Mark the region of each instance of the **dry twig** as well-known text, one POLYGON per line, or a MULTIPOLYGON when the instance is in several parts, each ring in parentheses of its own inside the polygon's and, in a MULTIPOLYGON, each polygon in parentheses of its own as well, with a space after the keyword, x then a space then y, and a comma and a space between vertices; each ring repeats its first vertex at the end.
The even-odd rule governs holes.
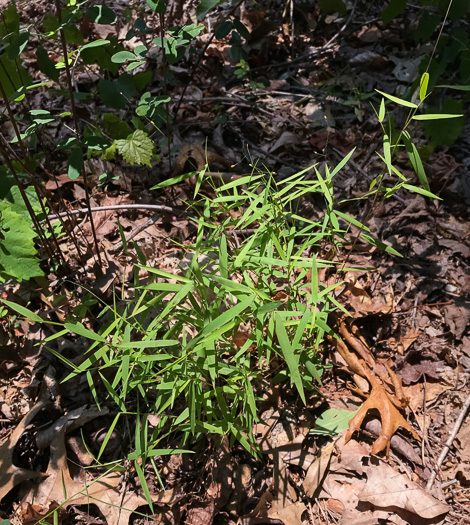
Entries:
POLYGON ((437 463, 432 472, 431 476, 428 481, 426 488, 427 491, 430 491, 432 487, 438 472, 444 461, 462 425, 467 413, 470 406, 470 394, 466 400, 456 421, 453 429, 447 440, 443 449, 438 459, 437 463))

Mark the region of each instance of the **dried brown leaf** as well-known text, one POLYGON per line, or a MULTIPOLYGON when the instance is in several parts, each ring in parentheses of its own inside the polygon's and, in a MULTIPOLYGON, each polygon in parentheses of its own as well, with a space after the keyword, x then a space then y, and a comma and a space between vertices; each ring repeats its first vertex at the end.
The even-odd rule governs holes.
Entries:
POLYGON ((0 500, 11 490, 17 485, 26 480, 44 476, 43 473, 18 467, 13 464, 13 455, 16 444, 26 428, 39 412, 43 408, 49 403, 41 398, 25 417, 23 418, 7 440, 0 448, 0 500))
POLYGON ((394 433, 401 427, 411 432, 414 437, 419 440, 419 436, 408 422, 404 418, 395 406, 384 388, 377 382, 372 387, 371 394, 361 407, 356 415, 349 421, 349 429, 346 435, 346 441, 350 440, 354 432, 359 430, 363 421, 369 410, 375 409, 379 411, 382 422, 382 430, 379 436, 372 446, 372 453, 376 454, 387 448, 387 455, 390 448, 390 440, 394 433))
POLYGON ((335 442, 331 442, 322 449, 319 456, 309 468, 303 482, 303 487, 306 494, 309 498, 311 498, 320 485, 323 479, 329 465, 331 457, 335 447, 335 442))
POLYGON ((433 497, 422 488, 403 475, 396 472, 391 466, 384 462, 380 462, 380 466, 371 466, 367 471, 367 482, 363 490, 359 495, 360 501, 371 503, 374 507, 383 509, 390 508, 398 508, 412 513, 425 519, 432 519, 448 512, 450 507, 433 497))

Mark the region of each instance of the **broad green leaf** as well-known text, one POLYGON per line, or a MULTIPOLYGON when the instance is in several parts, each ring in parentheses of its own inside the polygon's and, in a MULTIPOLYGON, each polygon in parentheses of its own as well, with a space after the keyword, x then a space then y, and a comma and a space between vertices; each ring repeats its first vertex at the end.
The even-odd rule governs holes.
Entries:
POLYGON ((51 60, 46 50, 40 45, 37 48, 36 53, 37 63, 39 70, 43 73, 49 78, 55 81, 59 81, 60 71, 55 67, 55 63, 51 60))
POLYGON ((407 3, 407 0, 389 0, 386 6, 381 13, 382 21, 386 27, 392 20, 405 11, 407 3))
POLYGON ((135 61, 137 62, 132 62, 127 65, 126 67, 126 71, 128 71, 128 72, 133 70, 140 66, 142 63, 142 61, 135 61))
POLYGON ((149 8, 153 11, 159 14, 164 14, 166 10, 166 4, 167 0, 146 0, 146 2, 149 8))
POLYGON ((128 136, 127 139, 121 139, 116 141, 117 150, 121 154, 125 161, 132 165, 137 164, 152 167, 150 161, 153 155, 154 144, 146 132, 137 129, 133 134, 128 136))
POLYGON ((249 30, 248 29, 238 18, 234 18, 233 23, 234 27, 238 32, 241 36, 247 40, 249 39, 251 35, 249 30))
POLYGON ((314 426, 310 431, 311 434, 326 436, 333 436, 338 434, 345 430, 349 427, 349 421, 356 415, 358 411, 351 411, 331 408, 322 413, 316 420, 314 426))
POLYGON ((114 24, 117 18, 115 12, 110 8, 104 5, 97 5, 87 9, 85 13, 88 18, 93 22, 99 24, 114 24))
POLYGON ((424 114, 422 115, 416 115, 412 117, 415 120, 423 121, 426 120, 435 120, 446 119, 463 117, 465 115, 461 114, 424 114))
POLYGON ((414 37, 416 41, 424 42, 428 42, 431 38, 433 34, 442 20, 442 15, 435 13, 431 13, 427 10, 422 10, 421 15, 419 19, 418 25, 414 32, 414 37))
POLYGON ((388 94, 376 89, 375 91, 379 93, 383 96, 396 103, 403 106, 411 108, 415 108, 419 107, 415 104, 399 98, 388 94))
POLYGON ((0 275, 4 278, 13 278, 20 282, 23 280, 44 275, 39 265, 39 260, 36 256, 37 252, 34 244, 34 240, 37 235, 34 230, 30 227, 30 220, 24 218, 19 212, 13 211, 12 203, 8 203, 1 208, 1 217, 0 230, 1 234, 0 245, 0 275))
POLYGON ((0 55, 0 82, 8 98, 10 98, 16 91, 22 87, 26 87, 32 84, 32 78, 24 67, 17 61, 13 61, 9 59, 6 53, 0 55))
POLYGON ((8 58, 13 61, 17 59, 24 49, 25 48, 30 36, 30 32, 23 32, 13 39, 7 49, 8 58))
MULTIPOLYGON (((452 145, 457 139, 461 133, 464 127, 465 121, 465 117, 454 117, 454 118, 434 120, 426 120, 422 121, 426 133, 426 137, 431 139, 433 146, 452 145)), ((463 100, 457 100, 453 98, 446 98, 442 105, 438 110, 443 114, 456 116, 464 113, 464 104, 463 100)))
POLYGON ((137 58, 135 54, 128 51, 121 51, 116 53, 111 57, 112 62, 120 64, 120 63, 124 63, 132 60, 136 60, 136 58, 137 58))
POLYGON ((210 11, 216 7, 227 1, 225 0, 201 0, 196 9, 196 13, 198 20, 202 20, 209 12, 210 11))
POLYGON ((344 16, 347 12, 346 6, 343 0, 319 0, 318 3, 322 12, 329 14, 334 13, 338 13, 344 16))
POLYGON ((229 20, 224 20, 216 29, 215 34, 215 38, 219 40, 224 39, 230 32, 233 28, 233 22, 229 20))
POLYGON ((114 139, 124 139, 128 136, 133 132, 131 128, 128 123, 121 119, 119 116, 112 113, 103 113, 103 131, 107 134, 114 139))
POLYGON ((75 180, 79 177, 83 167, 84 163, 82 150, 79 148, 73 148, 69 156, 68 165, 68 175, 71 180, 75 180))

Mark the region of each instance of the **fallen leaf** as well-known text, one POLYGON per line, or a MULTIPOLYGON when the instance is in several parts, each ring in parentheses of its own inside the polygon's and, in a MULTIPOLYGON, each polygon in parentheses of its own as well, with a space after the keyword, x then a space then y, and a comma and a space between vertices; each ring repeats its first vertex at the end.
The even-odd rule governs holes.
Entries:
MULTIPOLYGON (((52 502, 57 503, 65 508, 70 505, 84 505, 92 503, 97 505, 109 525, 117 525, 128 522, 130 516, 137 507, 148 504, 147 500, 134 492, 128 491, 123 494, 119 488, 121 479, 121 473, 117 471, 112 471, 95 480, 85 480, 82 484, 73 480, 68 469, 65 442, 65 435, 69 426, 77 425, 77 413, 68 418, 62 419, 63 425, 60 430, 56 430, 56 434, 50 445, 50 462, 46 473, 47 479, 32 489, 22 502, 26 506, 33 503, 43 508, 48 508, 52 502)), ((169 504, 178 500, 173 489, 152 495, 152 502, 169 504)), ((86 411, 78 416, 78 421, 82 417, 86 420, 86 411)), ((36 511, 40 512, 39 508, 35 507, 36 511)))
POLYGON ((396 508, 405 510, 425 519, 432 519, 449 511, 449 506, 441 502, 433 497, 422 488, 416 484, 412 482, 402 474, 397 473, 391 466, 386 463, 381 461, 379 466, 373 466, 369 467, 366 473, 367 477, 367 482, 359 497, 360 501, 371 503, 375 508, 396 508))
POLYGON ((320 485, 323 479, 329 464, 333 452, 335 447, 335 442, 333 441, 323 448, 319 456, 309 468, 303 482, 303 487, 306 494, 311 499, 320 485))
POLYGON ((25 417, 23 418, 7 440, 0 448, 0 463, 1 467, 0 474, 0 501, 11 490, 17 485, 26 480, 44 476, 43 473, 18 467, 13 464, 13 455, 16 444, 28 425, 36 416, 48 403, 45 399, 41 398, 25 417))
POLYGON ((382 432, 372 446, 372 454, 376 454, 387 448, 387 454, 390 447, 390 440, 394 433, 401 427, 409 431, 417 440, 421 439, 409 423, 407 422, 394 405, 389 396, 381 385, 377 383, 372 386, 372 390, 369 397, 360 408, 357 414, 353 417, 349 423, 349 429, 346 435, 346 441, 350 440, 355 431, 360 430, 361 425, 368 411, 374 409, 378 410, 380 414, 382 422, 382 432))

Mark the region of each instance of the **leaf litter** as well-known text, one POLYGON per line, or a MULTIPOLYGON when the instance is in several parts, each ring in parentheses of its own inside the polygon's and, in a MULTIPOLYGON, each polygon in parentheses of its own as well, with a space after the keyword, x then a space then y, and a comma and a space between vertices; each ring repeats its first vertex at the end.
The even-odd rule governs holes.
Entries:
MULTIPOLYGON (((227 440, 210 439, 212 455, 199 451, 204 481, 193 495, 189 484, 180 486, 185 459, 177 466, 167 462, 169 485, 166 492, 152 491, 152 501, 164 509, 154 514, 169 515, 169 522, 203 524, 224 518, 232 524, 236 515, 240 524, 271 523, 295 525, 312 521, 346 523, 419 523, 418 518, 437 524, 448 513, 449 507, 420 487, 429 477, 433 451, 438 453, 465 398, 465 373, 469 367, 468 304, 460 299, 470 292, 468 273, 468 214, 440 206, 435 209, 418 196, 401 202, 386 203, 374 222, 376 233, 397 246, 407 246, 408 254, 401 265, 381 257, 368 248, 350 257, 358 265, 376 264, 378 279, 365 272, 360 281, 348 285, 340 297, 355 319, 351 325, 341 324, 343 343, 332 341, 356 384, 351 390, 343 375, 327 377, 321 391, 331 401, 332 409, 318 419, 319 405, 309 406, 310 419, 283 393, 273 396, 264 420, 270 430, 259 431, 268 444, 263 452, 263 462, 256 462, 231 449, 227 440), (307 432, 316 424, 325 432, 340 432, 340 438, 323 445, 307 432), (455 303, 444 307, 414 307, 451 298, 455 303), (373 456, 382 449, 390 450, 389 464, 373 456), (349 410, 351 422, 347 432, 339 420, 349 410), (425 467, 416 428, 424 439, 425 467), (382 324, 380 339, 373 327, 382 324), (415 414, 405 412, 408 401, 415 414)), ((16 512, 27 523, 34 523, 63 504, 63 509, 94 503, 109 523, 127 523, 134 509, 149 503, 135 485, 124 489, 121 470, 102 473, 81 468, 79 476, 72 475, 66 441, 67 434, 107 412, 96 413, 91 407, 67 408, 66 413, 35 434, 38 450, 51 449, 46 472, 15 466, 15 447, 34 424, 34 419, 50 405, 41 399, 21 420, 10 396, 1 400, 12 409, 2 409, 9 425, 19 422, 9 436, 2 433, 0 484, 2 498, 17 486, 28 487, 16 512)), ((334 126, 330 100, 324 105, 309 102, 306 106, 292 105, 291 94, 276 98, 273 78, 271 92, 257 103, 268 111, 280 112, 269 121, 262 121, 263 115, 247 115, 244 132, 260 139, 263 152, 278 154, 283 162, 292 163, 302 156, 310 159, 313 150, 357 142, 357 136, 347 137, 334 126)), ((455 453, 440 472, 442 482, 448 483, 446 497, 460 514, 469 505, 463 489, 453 491, 453 485, 469 484, 468 424, 457 433, 455 453)), ((163 254, 175 251, 163 219, 149 235, 143 233, 140 238, 150 263, 159 262, 159 268, 174 269, 180 260, 163 254)), ((200 171, 208 159, 229 170, 233 161, 212 151, 209 159, 199 142, 184 136, 172 175, 179 176, 190 163, 200 171)), ((349 63, 378 70, 365 75, 365 83, 387 84, 385 52, 369 50, 360 54, 355 49, 349 63)), ((274 31, 261 11, 247 19, 250 27, 260 30, 248 49, 263 64, 274 31)), ((95 194, 98 204, 136 203, 138 173, 121 178, 125 194, 95 194)), ((116 214, 103 212, 97 217, 98 233, 105 245, 119 240, 116 214)), ((363 189, 355 171, 349 167, 337 184, 344 198, 356 198, 363 189)), ((390 29, 381 32, 374 23, 370 28, 363 27, 356 35, 362 46, 401 36, 390 29)), ((435 173, 436 180, 445 171, 448 178, 459 167, 452 155, 437 154, 431 166, 446 166, 435 173)), ((122 278, 123 264, 115 265, 98 287, 103 293, 122 278)), ((187 102, 187 126, 212 117, 206 106, 197 111, 187 102)), ((416 64, 393 57, 393 76, 402 78, 416 64)), ((188 240, 189 226, 170 220, 172 231, 188 240)), ((323 73, 321 67, 300 77, 300 84, 308 85, 323 73)), ((237 142, 231 134, 221 141, 236 159, 237 142)), ((82 180, 76 179, 70 200, 83 198, 82 180)), ((343 116, 348 127, 364 110, 360 107, 353 118, 349 109, 343 116)), ((228 46, 211 46, 228 63, 228 46)), ((442 183, 455 201, 454 181, 448 179, 442 183)), ((91 237, 87 222, 81 227, 84 237, 91 237)), ((92 283, 96 277, 90 269, 85 277, 92 283)), ((179 204, 189 195, 179 189, 179 204)), ((126 230, 133 229, 135 219, 128 219, 126 230)), ((53 192, 56 186, 48 181, 45 188, 53 192)), ((106 35, 111 28, 94 26, 106 35)), ((66 177, 61 176, 59 184, 69 186, 66 177)), ((202 86, 200 98, 203 102, 207 87, 202 86)), ((150 197, 145 188, 138 197, 150 197)), ((135 220, 144 222, 145 217, 138 213, 135 220)), ((132 269, 133 260, 122 261, 132 269)), ((79 257, 70 249, 70 259, 79 257)))

